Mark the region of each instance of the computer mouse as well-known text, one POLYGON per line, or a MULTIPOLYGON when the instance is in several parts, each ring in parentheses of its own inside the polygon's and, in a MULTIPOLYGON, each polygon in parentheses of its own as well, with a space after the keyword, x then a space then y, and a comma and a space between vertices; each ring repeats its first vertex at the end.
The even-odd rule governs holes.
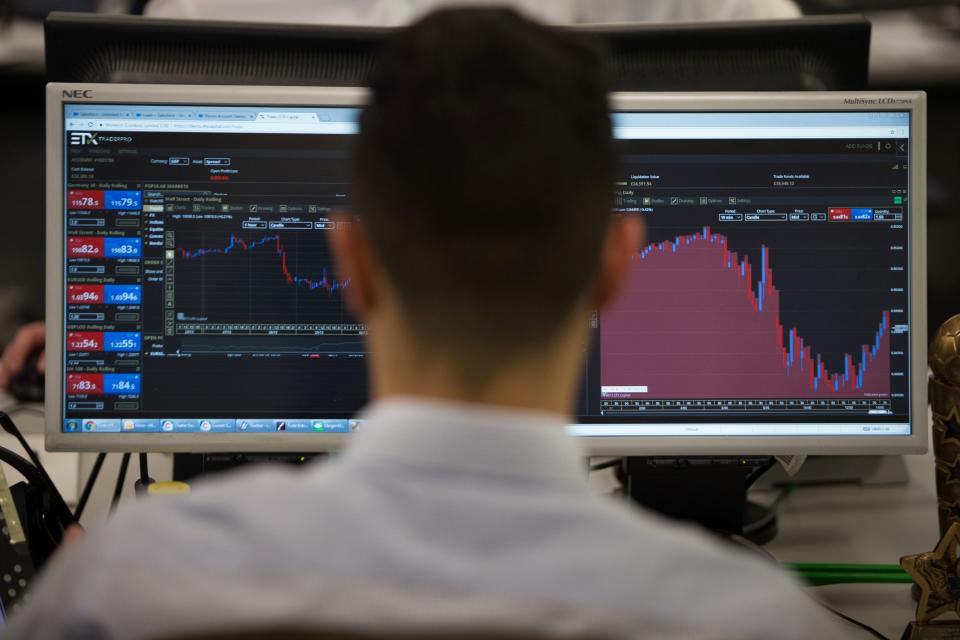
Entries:
POLYGON ((39 372, 37 366, 42 351, 38 350, 30 354, 23 369, 10 383, 10 394, 18 401, 22 403, 34 403, 43 402, 44 398, 45 376, 39 372))

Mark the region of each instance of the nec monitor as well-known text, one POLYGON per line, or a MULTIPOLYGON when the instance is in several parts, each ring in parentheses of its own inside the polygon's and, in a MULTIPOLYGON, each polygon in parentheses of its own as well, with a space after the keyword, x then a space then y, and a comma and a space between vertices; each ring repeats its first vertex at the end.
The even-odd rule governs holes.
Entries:
MULTIPOLYGON (((749 454, 919 451, 925 447, 924 94, 802 93, 760 94, 614 94, 612 124, 623 162, 616 189, 616 212, 645 218, 650 238, 634 255, 626 287, 614 305, 593 317, 577 418, 568 428, 592 454, 749 454)), ((365 328, 343 305, 344 282, 332 270, 325 237, 331 232, 331 213, 350 204, 344 161, 365 93, 358 89, 51 84, 48 96, 48 447, 55 450, 312 451, 337 449, 363 422, 356 412, 367 402, 365 328)))

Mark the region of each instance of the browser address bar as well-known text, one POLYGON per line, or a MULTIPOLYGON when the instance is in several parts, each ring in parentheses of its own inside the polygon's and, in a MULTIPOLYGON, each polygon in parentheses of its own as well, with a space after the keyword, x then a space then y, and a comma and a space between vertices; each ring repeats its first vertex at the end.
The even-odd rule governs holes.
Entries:
POLYGON ((107 120, 87 120, 71 119, 66 122, 66 130, 133 132, 138 131, 255 133, 296 133, 319 134, 356 134, 358 129, 357 124, 352 122, 323 122, 255 121, 227 122, 219 121, 107 120))
MULTIPOLYGON (((909 137, 909 128, 884 126, 794 127, 747 126, 727 127, 659 127, 620 126, 613 129, 614 135, 617 139, 842 139, 846 138, 875 140, 909 137)), ((194 121, 102 120, 69 119, 66 124, 66 130, 131 132, 142 131, 251 133, 339 134, 348 135, 358 133, 358 125, 354 122, 194 121)))

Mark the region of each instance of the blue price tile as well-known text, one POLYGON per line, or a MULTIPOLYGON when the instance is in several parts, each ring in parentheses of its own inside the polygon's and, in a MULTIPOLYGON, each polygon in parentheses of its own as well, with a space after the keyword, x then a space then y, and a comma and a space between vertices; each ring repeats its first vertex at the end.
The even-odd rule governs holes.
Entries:
POLYGON ((133 237, 106 237, 104 240, 104 253, 107 258, 139 258, 141 255, 141 239, 133 237))
POLYGON ((108 210, 141 210, 141 191, 129 191, 109 190, 104 192, 104 208, 108 210))
POLYGON ((141 381, 139 374, 104 374, 104 393, 108 395, 135 395, 140 393, 141 381))
POLYGON ((104 296, 106 304, 140 304, 141 300, 141 285, 104 285, 104 296))
POLYGON ((141 344, 141 336, 139 332, 104 332, 104 352, 135 352, 140 350, 141 344))

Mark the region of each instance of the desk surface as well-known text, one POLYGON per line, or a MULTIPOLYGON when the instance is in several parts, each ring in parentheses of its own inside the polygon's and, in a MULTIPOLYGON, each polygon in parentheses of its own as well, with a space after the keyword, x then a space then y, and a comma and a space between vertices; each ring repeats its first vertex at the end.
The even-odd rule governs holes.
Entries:
MULTIPOLYGON (((933 457, 929 451, 926 455, 904 457, 911 480, 905 485, 877 486, 827 486, 798 488, 779 507, 779 536, 765 548, 783 562, 897 563, 901 556, 932 550, 939 538, 933 457)), ((825 602, 836 609, 873 627, 890 638, 899 638, 907 622, 913 618, 916 604, 911 598, 909 584, 854 584, 819 587, 813 591, 825 602)), ((873 637, 851 625, 851 638, 873 637)))

